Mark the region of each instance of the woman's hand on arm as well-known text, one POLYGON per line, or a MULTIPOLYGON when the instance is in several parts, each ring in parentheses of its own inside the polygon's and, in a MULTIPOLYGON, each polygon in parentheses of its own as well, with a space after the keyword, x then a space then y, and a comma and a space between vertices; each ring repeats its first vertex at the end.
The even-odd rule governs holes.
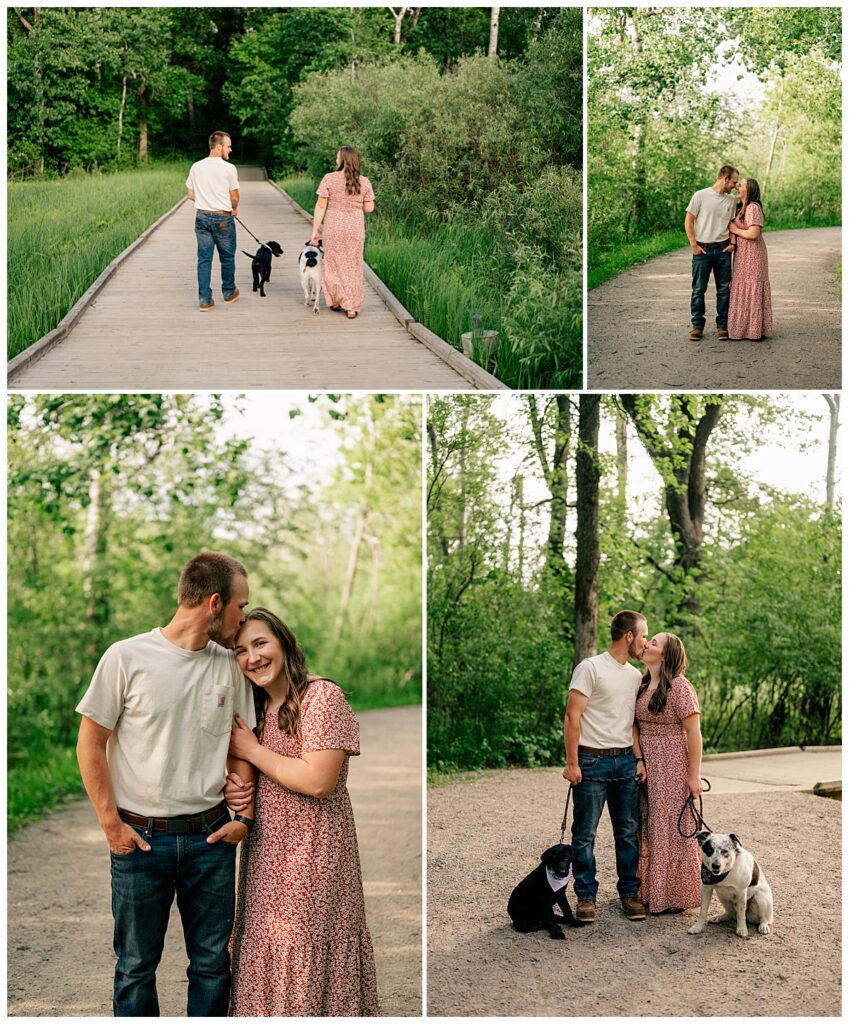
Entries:
POLYGON ((688 754, 688 773, 687 780, 689 792, 694 799, 702 794, 701 777, 702 739, 700 729, 700 715, 696 713, 683 718, 682 724, 686 738, 688 754))
POLYGON ((637 760, 636 769, 636 778, 639 783, 645 783, 647 775, 645 764, 643 757, 639 740, 639 727, 636 721, 632 725, 633 747, 634 755, 637 760))

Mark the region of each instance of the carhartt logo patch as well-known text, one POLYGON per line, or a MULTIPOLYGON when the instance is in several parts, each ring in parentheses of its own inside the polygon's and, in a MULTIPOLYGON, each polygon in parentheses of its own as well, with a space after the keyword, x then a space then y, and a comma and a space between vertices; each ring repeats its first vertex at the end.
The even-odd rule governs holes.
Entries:
POLYGON ((218 696, 218 707, 224 707, 225 705, 225 697, 223 694, 219 695, 218 696))

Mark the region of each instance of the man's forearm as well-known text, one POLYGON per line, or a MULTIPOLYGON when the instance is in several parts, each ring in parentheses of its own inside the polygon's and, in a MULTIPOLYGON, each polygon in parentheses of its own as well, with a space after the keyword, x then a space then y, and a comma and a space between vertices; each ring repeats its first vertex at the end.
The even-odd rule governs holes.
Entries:
POLYGON ((96 813, 102 829, 106 832, 120 822, 117 807, 112 788, 105 749, 90 742, 80 741, 77 746, 77 755, 81 776, 87 793, 96 813))
MULTIPOLYGON (((227 761, 228 772, 237 774, 242 781, 246 783, 255 783, 256 779, 256 771, 253 765, 249 762, 230 756, 228 756, 227 761)), ((249 807, 243 811, 239 812, 241 816, 253 819, 255 815, 255 798, 254 796, 249 807)))
POLYGON ((578 749, 580 738, 580 718, 576 719, 567 713, 564 732, 565 732, 566 760, 568 765, 577 765, 578 761, 578 749))

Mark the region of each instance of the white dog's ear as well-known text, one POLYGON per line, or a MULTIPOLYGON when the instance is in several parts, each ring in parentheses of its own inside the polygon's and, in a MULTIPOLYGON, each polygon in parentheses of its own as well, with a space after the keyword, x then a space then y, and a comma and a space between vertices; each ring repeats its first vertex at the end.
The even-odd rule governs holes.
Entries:
POLYGON ((729 836, 736 848, 741 848, 742 844, 740 842, 738 838, 735 834, 731 833, 729 836))

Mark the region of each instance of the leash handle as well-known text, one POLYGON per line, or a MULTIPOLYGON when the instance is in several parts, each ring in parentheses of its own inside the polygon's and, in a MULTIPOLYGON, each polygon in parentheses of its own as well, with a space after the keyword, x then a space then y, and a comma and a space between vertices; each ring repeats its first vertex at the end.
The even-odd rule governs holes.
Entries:
MULTIPOLYGON (((703 808, 702 795, 700 793, 698 811, 695 807, 695 800, 691 794, 685 801, 678 818, 677 827, 679 834, 685 839, 694 838, 699 831, 713 831, 704 819, 702 813, 703 808), (693 825, 693 832, 688 834, 682 830, 682 820, 689 809, 693 825)), ((711 783, 703 776, 701 780, 704 784, 702 793, 711 791, 711 783)))
POLYGON ((570 781, 567 793, 563 817, 561 827, 560 842, 562 845, 567 827, 568 812, 570 799, 572 792, 572 784, 570 781))

